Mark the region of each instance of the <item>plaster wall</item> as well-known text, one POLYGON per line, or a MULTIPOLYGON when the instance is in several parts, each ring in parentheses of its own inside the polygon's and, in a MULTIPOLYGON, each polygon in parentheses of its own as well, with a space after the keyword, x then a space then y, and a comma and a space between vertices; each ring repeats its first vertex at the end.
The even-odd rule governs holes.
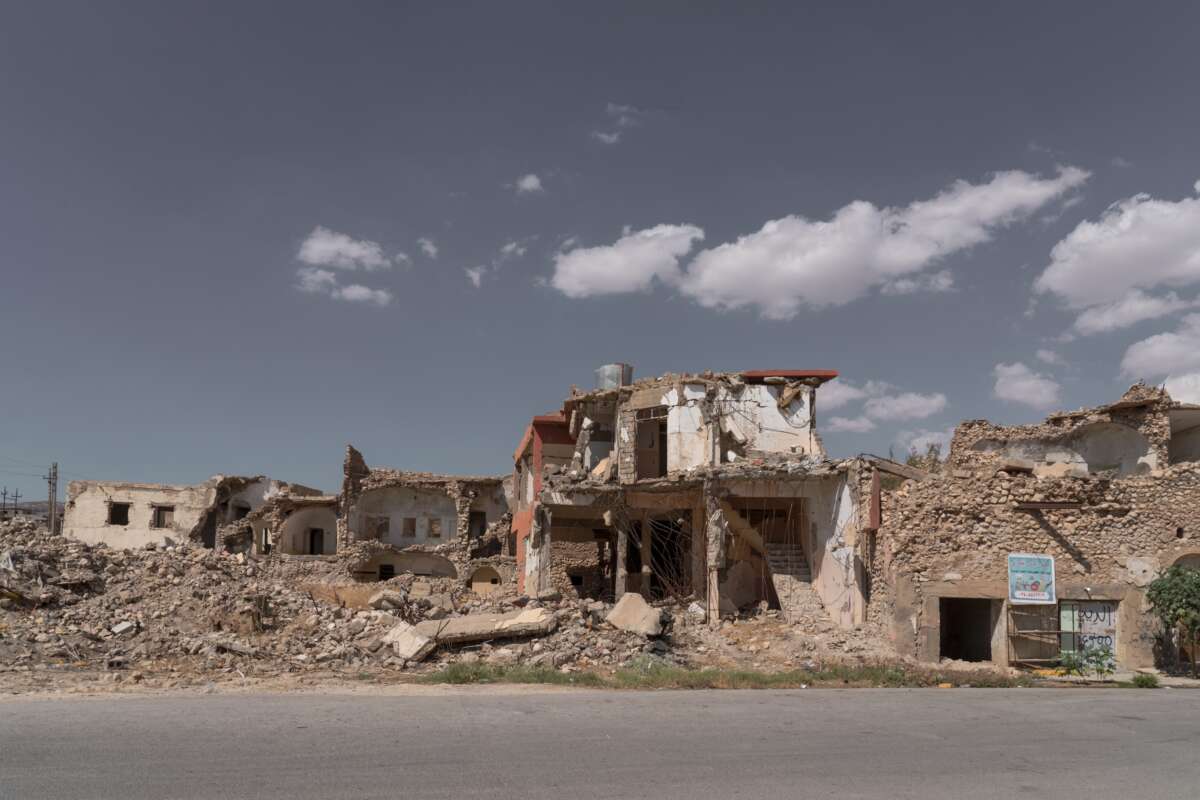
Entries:
POLYGON ((355 538, 364 538, 369 531, 368 518, 387 517, 389 521, 387 534, 380 540, 398 547, 405 547, 418 544, 442 544, 453 540, 457 534, 457 509, 453 499, 441 492, 403 487, 385 487, 364 491, 349 513, 349 527, 355 538), (412 537, 403 536, 404 518, 416 518, 416 535, 412 537), (429 536, 431 518, 441 521, 441 536, 434 538, 429 536))
POLYGON ((333 507, 313 507, 296 510, 283 523, 276 539, 276 546, 281 552, 291 554, 308 554, 309 545, 308 538, 308 531, 313 528, 324 529, 323 549, 322 554, 334 554, 336 550, 336 530, 337 520, 333 507))
POLYGON ((1171 463, 1191 462, 1200 461, 1200 425, 1177 434, 1172 435, 1169 446, 1169 459, 1171 463))
POLYGON ((215 486, 210 482, 194 486, 170 486, 166 485, 77 481, 69 484, 63 531, 65 535, 92 544, 103 543, 116 548, 137 548, 152 543, 178 542, 186 539, 190 531, 200 524, 206 511, 215 501, 215 486), (151 528, 153 508, 157 505, 174 507, 174 523, 168 528, 151 528), (113 502, 130 504, 128 525, 108 525, 109 505, 113 502))

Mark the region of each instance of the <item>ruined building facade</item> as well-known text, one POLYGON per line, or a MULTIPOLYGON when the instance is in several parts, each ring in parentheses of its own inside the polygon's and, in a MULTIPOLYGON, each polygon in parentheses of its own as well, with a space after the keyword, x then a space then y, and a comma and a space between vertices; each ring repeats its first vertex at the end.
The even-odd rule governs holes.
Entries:
POLYGON ((977 419, 957 427, 944 469, 884 495, 880 523, 868 562, 872 596, 869 613, 901 653, 929 661, 947 657, 1009 665, 1048 666, 1068 652, 1096 646, 1110 650, 1117 664, 1130 668, 1154 666, 1159 630, 1146 602, 1146 586, 1165 568, 1177 563, 1200 565, 1200 407, 1177 404, 1162 390, 1137 384, 1112 405, 1052 415, 1041 425, 1001 427, 977 419), (1008 602, 1007 558, 1016 552, 1054 556, 1058 603, 1050 605, 1021 605, 1008 602))

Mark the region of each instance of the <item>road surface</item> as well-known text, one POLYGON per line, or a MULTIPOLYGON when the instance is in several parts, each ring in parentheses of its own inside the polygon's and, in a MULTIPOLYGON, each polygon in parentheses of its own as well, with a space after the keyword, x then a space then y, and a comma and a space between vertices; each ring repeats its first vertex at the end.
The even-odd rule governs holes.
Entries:
POLYGON ((503 798, 571 800, 638 798, 920 798, 926 800, 973 798, 1194 798, 1200 786, 1200 690, 843 690, 654 692, 561 691, 472 688, 368 695, 279 694, 0 700, 0 799, 271 798, 298 800, 341 798, 503 798))

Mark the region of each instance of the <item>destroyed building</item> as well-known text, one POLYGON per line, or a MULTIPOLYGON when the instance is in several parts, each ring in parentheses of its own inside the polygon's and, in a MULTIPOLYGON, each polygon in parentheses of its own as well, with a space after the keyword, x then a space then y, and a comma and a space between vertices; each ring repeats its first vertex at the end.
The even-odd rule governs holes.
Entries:
POLYGON ((618 597, 632 591, 651 599, 692 597, 703 604, 710 620, 764 602, 798 623, 808 615, 829 613, 844 628, 864 621, 863 565, 859 553, 874 473, 879 468, 907 471, 880 458, 829 461, 816 429, 818 387, 837 375, 828 370, 768 370, 731 373, 672 374, 630 382, 624 379, 589 392, 574 391, 557 414, 535 418, 516 453, 514 482, 518 489, 514 519, 524 592, 554 590, 583 596, 618 597))
POLYGON ((63 534, 90 543, 104 543, 112 547, 131 548, 190 540, 209 548, 222 546, 226 537, 235 538, 241 533, 250 536, 252 527, 247 518, 271 499, 284 493, 297 496, 321 495, 318 490, 261 476, 241 477, 217 475, 200 484, 184 485, 80 480, 69 483, 63 521, 63 534))
POLYGON ((1137 384, 1113 404, 1052 415, 1039 425, 1004 427, 975 419, 957 427, 946 463, 940 471, 885 493, 873 552, 866 555, 871 596, 869 615, 888 634, 899 653, 930 661, 946 658, 1030 667, 1055 665, 1065 654, 1098 647, 1110 651, 1116 664, 1128 668, 1151 667, 1161 658, 1157 623, 1146 604, 1146 585, 1173 564, 1200 565, 1200 406, 1175 403, 1164 390, 1137 384), (1008 557, 1016 553, 1054 557, 1055 603, 1015 604, 1009 600, 1008 557))
POLYGON ((360 580, 386 580, 400 573, 457 578, 484 592, 515 582, 515 561, 508 549, 509 518, 506 479, 492 476, 458 476, 368 467, 360 452, 348 446, 344 467, 343 489, 339 499, 338 541, 343 548, 358 545, 365 555, 354 572, 360 580))

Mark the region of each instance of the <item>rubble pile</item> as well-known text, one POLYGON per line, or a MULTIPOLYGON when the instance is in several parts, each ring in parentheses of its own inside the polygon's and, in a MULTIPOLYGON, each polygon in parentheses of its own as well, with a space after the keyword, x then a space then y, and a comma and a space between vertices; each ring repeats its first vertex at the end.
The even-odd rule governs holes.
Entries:
POLYGON ((776 664, 787 666, 817 650, 774 612, 709 629, 699 605, 650 604, 631 594, 617 604, 563 597, 553 592, 532 599, 509 591, 480 596, 468 591, 455 579, 402 575, 383 583, 348 583, 342 559, 258 558, 187 545, 121 550, 50 535, 31 521, 0 522, 0 674, 25 674, 40 683, 78 673, 102 674, 105 679, 183 685, 230 676, 260 678, 293 674, 432 670, 453 663, 521 664, 565 671, 619 668, 647 655, 684 666, 762 663, 759 651, 736 644, 758 625, 774 625, 776 664))

